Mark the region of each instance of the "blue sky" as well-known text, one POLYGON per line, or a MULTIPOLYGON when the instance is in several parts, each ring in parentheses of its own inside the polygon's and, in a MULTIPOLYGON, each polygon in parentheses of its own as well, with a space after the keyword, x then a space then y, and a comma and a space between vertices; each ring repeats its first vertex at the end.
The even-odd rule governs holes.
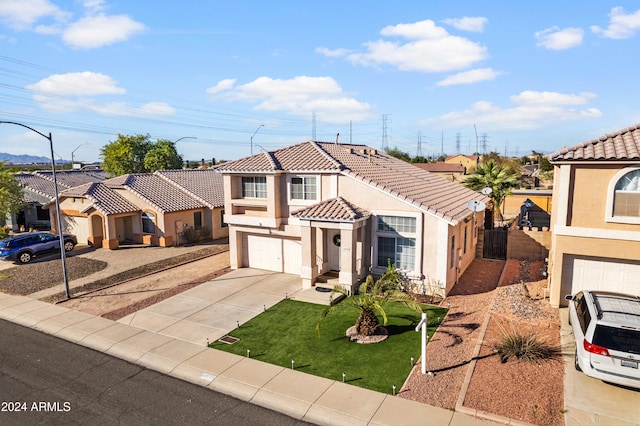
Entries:
MULTIPOLYGON (((556 1, 516 2, 494 1, 248 1, 0 0, 0 120, 17 121, 53 135, 56 159, 99 160, 100 148, 121 134, 149 134, 152 139, 177 140, 178 151, 186 159, 237 159, 255 153, 312 139, 347 142, 399 149, 413 155, 471 153, 477 149, 521 156, 536 151, 551 152, 640 123, 639 77, 640 4, 636 1, 556 1)), ((0 152, 49 156, 47 140, 21 127, 2 124, 0 128, 0 152)))

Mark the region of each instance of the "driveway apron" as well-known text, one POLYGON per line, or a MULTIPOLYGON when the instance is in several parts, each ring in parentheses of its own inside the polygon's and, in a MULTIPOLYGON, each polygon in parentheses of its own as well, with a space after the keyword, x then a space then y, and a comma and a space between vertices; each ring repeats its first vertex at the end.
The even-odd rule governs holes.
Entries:
POLYGON ((200 344, 216 340, 282 300, 301 290, 301 282, 299 276, 248 268, 242 268, 231 272, 120 319, 119 322, 193 343, 200 344))

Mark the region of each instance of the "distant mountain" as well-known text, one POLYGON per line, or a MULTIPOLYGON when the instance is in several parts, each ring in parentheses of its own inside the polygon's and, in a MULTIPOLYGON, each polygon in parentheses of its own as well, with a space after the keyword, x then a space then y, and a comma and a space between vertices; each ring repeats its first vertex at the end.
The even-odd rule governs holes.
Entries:
MULTIPOLYGON (((43 163, 47 164, 51 164, 51 158, 42 156, 22 155, 16 155, 5 153, 0 153, 0 160, 8 163, 19 164, 43 163)), ((56 162, 62 164, 69 162, 65 160, 57 159, 56 162)))

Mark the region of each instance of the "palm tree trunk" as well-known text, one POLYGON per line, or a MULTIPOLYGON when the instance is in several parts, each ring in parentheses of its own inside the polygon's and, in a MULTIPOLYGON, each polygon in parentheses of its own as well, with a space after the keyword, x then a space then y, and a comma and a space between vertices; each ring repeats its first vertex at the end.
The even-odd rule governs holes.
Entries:
POLYGON ((362 309, 355 325, 357 334, 364 336, 370 336, 375 334, 376 330, 379 325, 379 321, 377 317, 373 311, 366 309, 362 309))

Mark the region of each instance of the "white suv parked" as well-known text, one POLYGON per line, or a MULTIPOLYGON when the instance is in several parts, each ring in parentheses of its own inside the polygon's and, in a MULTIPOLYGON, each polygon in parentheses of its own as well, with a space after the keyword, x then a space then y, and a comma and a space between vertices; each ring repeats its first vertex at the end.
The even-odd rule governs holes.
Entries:
POLYGON ((567 295, 566 299, 572 301, 569 305, 569 319, 576 342, 575 368, 589 376, 608 382, 640 389, 640 297, 616 293, 597 291, 581 291, 574 295, 567 295))

